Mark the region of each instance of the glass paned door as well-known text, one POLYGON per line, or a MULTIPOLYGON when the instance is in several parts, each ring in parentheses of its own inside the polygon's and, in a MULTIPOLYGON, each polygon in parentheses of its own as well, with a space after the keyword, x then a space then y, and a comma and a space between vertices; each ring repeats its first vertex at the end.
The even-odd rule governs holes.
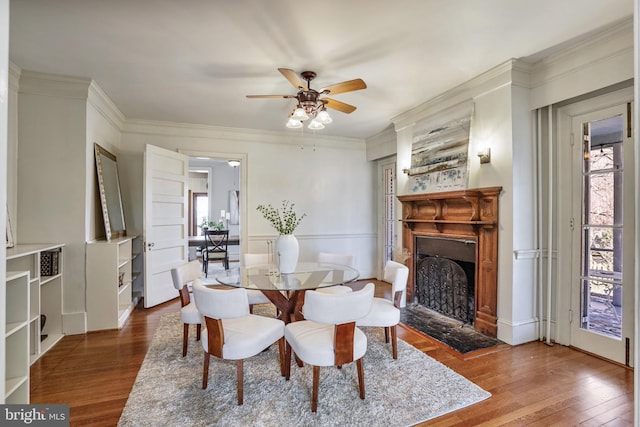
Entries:
POLYGON ((622 338, 623 260, 623 209, 624 195, 623 191, 624 157, 623 135, 624 118, 621 114, 609 118, 583 123, 583 184, 582 247, 581 302, 581 328, 617 339, 622 338))
POLYGON ((573 153, 573 185, 571 193, 566 195, 572 198, 572 272, 571 345, 620 363, 629 363, 633 353, 634 319, 633 314, 634 292, 633 284, 634 276, 633 254, 634 234, 633 146, 628 121, 630 105, 623 104, 572 117, 572 132, 574 136, 573 153))

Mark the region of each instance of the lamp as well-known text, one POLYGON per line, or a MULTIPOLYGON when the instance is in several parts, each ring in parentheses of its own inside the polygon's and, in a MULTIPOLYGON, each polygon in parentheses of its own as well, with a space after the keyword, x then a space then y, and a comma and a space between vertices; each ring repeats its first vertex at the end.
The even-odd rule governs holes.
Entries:
POLYGON ((228 160, 228 165, 235 168, 236 166, 237 168, 240 164, 241 163, 240 160, 235 159, 232 159, 228 160))
POLYGON ((483 164, 490 163, 491 157, 490 147, 486 147, 478 151, 477 156, 478 156, 480 160, 480 164, 483 164))
POLYGON ((295 129, 300 128, 303 126, 302 122, 311 119, 308 128, 312 130, 316 130, 323 129, 325 124, 328 124, 332 122, 332 118, 326 110, 326 101, 316 98, 311 97, 302 101, 300 101, 289 118, 286 124, 287 128, 295 129))

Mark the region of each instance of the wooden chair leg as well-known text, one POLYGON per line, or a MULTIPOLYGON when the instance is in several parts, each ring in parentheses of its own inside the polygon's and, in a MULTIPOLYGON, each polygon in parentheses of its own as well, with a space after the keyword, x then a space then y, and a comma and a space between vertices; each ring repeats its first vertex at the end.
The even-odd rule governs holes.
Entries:
POLYGON ((250 304, 249 306, 249 310, 250 314, 253 314, 253 304, 250 304))
POLYGON ((393 359, 397 359, 397 336, 396 325, 395 325, 390 328, 391 330, 392 349, 393 359))
POLYGON ((183 347, 182 356, 185 357, 187 353, 188 339, 189 328, 189 324, 185 323, 183 325, 183 347))
POLYGON ((385 343, 389 343, 389 328, 387 327, 384 328, 385 336, 385 343))
POLYGON ((281 373, 282 376, 285 376, 286 372, 285 371, 284 359, 285 359, 284 355, 285 351, 285 341, 283 336, 282 338, 278 340, 279 352, 279 357, 281 373))
POLYGON ((292 351, 291 346, 287 342, 285 345, 285 357, 284 361, 285 375, 285 379, 288 381, 290 378, 291 353, 292 351))
POLYGON ((240 359, 237 362, 237 387, 238 401, 238 405, 242 405, 243 403, 243 361, 244 360, 240 359))
POLYGON ((313 366, 313 375, 312 396, 312 400, 311 404, 312 412, 316 412, 317 410, 318 394, 319 378, 320 368, 319 366, 313 366))
POLYGON ((202 389, 206 389, 208 382, 208 377, 209 365, 210 357, 209 353, 205 352, 204 353, 204 357, 203 376, 203 382, 202 389))
POLYGON ((201 324, 197 324, 197 335, 196 340, 199 341, 200 341, 201 337, 201 324))
POLYGON ((363 362, 362 358, 361 358, 356 361, 356 362, 358 374, 358 379, 360 394, 360 398, 364 400, 365 398, 365 390, 364 379, 363 362))

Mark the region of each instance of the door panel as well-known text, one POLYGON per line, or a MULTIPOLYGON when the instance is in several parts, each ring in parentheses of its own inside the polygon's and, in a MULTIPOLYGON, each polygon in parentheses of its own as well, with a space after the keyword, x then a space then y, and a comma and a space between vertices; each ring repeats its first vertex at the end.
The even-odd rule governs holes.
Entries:
POLYGON ((188 258, 188 234, 187 230, 188 200, 188 157, 182 154, 146 144, 145 151, 144 176, 144 222, 145 250, 144 255, 145 269, 145 280, 144 303, 145 308, 154 306, 176 297, 177 293, 171 278, 171 269, 186 262, 188 258))
POLYGON ((634 292, 633 240, 634 232, 633 207, 634 203, 633 184, 633 142, 627 131, 627 104, 616 106, 572 117, 572 131, 575 142, 572 151, 573 200, 572 213, 574 228, 572 234, 571 345, 620 363, 630 363, 633 346, 633 314, 634 292))

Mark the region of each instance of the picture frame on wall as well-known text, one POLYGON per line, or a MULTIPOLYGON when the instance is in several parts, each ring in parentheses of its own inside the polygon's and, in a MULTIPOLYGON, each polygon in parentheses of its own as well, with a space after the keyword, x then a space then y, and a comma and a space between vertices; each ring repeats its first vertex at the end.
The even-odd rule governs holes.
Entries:
POLYGON ((6 248, 11 248, 15 245, 11 223, 10 218, 8 206, 7 205, 6 218, 6 248))

